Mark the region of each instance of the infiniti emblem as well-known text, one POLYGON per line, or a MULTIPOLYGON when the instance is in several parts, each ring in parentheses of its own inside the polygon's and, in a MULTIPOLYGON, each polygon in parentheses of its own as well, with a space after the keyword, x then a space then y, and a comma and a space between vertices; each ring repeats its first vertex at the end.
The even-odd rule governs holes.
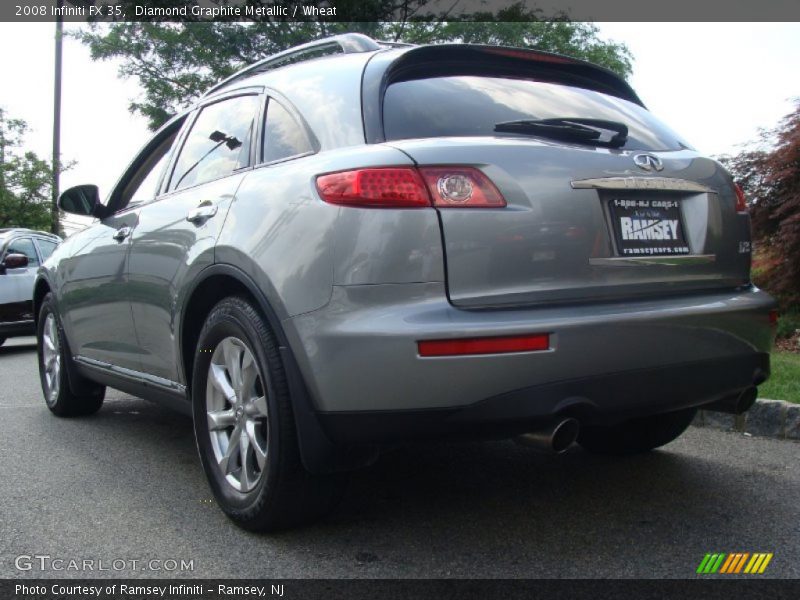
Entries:
POLYGON ((659 171, 663 170, 663 165, 661 160, 657 156, 650 154, 637 154, 633 156, 633 161, 637 166, 646 171, 659 171))

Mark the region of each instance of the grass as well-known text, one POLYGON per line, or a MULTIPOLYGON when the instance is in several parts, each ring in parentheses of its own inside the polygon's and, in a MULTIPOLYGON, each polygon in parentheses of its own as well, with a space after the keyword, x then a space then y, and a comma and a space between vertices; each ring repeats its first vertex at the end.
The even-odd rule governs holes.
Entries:
POLYGON ((771 355, 771 376, 767 382, 759 386, 759 397, 782 400, 800 404, 800 354, 787 352, 776 352, 771 355))

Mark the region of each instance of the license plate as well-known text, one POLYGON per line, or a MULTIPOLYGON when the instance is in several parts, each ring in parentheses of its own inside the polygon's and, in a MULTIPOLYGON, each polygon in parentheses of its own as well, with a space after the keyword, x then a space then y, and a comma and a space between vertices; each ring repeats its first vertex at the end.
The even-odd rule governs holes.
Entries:
POLYGON ((675 199, 641 199, 613 197, 608 201, 619 254, 624 256, 689 255, 689 248, 686 242, 679 201, 675 199))

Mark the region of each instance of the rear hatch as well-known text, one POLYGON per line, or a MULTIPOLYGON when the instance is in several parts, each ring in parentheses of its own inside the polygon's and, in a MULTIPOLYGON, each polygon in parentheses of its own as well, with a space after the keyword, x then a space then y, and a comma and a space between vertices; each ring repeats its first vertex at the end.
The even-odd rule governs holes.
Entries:
MULTIPOLYGON (((453 305, 475 308, 637 297, 741 286, 749 282, 750 246, 749 216, 736 210, 736 195, 729 176, 715 161, 703 157, 644 108, 623 81, 615 90, 605 80, 594 86, 590 77, 562 84, 550 64, 546 78, 526 64, 523 71, 486 66, 480 71, 452 60, 448 69, 405 71, 385 88, 383 121, 386 143, 405 152, 420 166, 466 165, 478 168, 495 184, 507 203, 503 208, 438 208, 445 250, 448 292, 453 305), (545 119, 598 119, 624 126, 626 137, 608 142, 616 132, 601 127, 595 140, 577 139, 570 132, 546 131, 538 123, 545 119), (523 123, 510 133, 498 123, 523 123)), ((585 128, 573 122, 567 128, 585 128)))

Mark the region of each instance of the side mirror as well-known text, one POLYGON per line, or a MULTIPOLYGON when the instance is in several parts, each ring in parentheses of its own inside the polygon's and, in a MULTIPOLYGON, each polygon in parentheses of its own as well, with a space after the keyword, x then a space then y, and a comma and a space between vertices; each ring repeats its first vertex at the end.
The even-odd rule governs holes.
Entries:
POLYGON ((60 196, 58 202, 58 206, 66 212, 82 216, 91 216, 101 218, 107 215, 107 208, 100 202, 98 186, 88 184, 73 187, 63 192, 60 196))
POLYGON ((4 260, 0 265, 0 273, 5 273, 7 269, 25 268, 29 265, 29 260, 27 256, 23 254, 12 253, 7 255, 4 260))

